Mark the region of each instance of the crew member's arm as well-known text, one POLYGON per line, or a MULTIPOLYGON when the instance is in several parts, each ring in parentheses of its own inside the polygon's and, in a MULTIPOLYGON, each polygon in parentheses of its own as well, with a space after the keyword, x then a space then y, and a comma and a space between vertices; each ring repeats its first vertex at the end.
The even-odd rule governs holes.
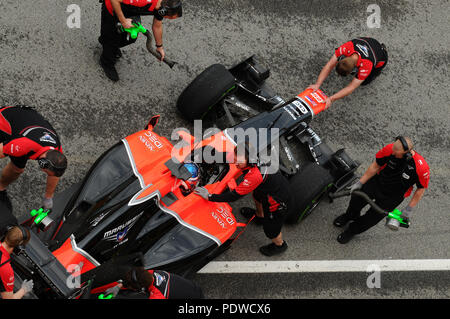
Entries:
POLYGON ((133 28, 132 19, 126 18, 122 10, 121 5, 121 4, 123 0, 111 0, 111 4, 114 12, 122 25, 125 29, 133 28))
POLYGON ((57 185, 59 181, 59 177, 53 176, 48 175, 47 178, 46 189, 45 194, 45 198, 49 198, 47 199, 53 198, 57 185))
POLYGON ((18 178, 24 171, 24 169, 18 167, 11 162, 10 162, 3 168, 0 180, 0 191, 2 191, 6 189, 8 185, 9 185, 18 179, 18 178))
POLYGON ((6 272, 0 273, 0 285, 3 285, 0 295, 2 299, 22 299, 24 295, 32 291, 33 287, 33 280, 24 280, 20 289, 15 293, 13 292, 14 282, 14 276, 11 268, 11 273, 6 272))
POLYGON ((156 51, 160 53, 161 57, 161 61, 163 60, 165 56, 165 52, 163 48, 163 24, 162 20, 157 19, 159 18, 154 17, 152 27, 152 31, 155 39, 156 51))
POLYGON ((312 88, 314 90, 318 90, 323 83, 332 71, 336 66, 338 62, 338 60, 336 54, 334 54, 321 71, 315 84, 309 86, 308 88, 312 88))
POLYGON ((252 192, 261 184, 263 180, 260 172, 258 168, 254 166, 245 176, 243 181, 233 190, 228 190, 223 193, 219 194, 209 194, 205 188, 200 188, 203 190, 196 190, 196 193, 208 200, 215 202, 231 202, 235 201, 252 192))
POLYGON ((417 188, 412 197, 411 200, 408 205, 409 207, 413 208, 416 206, 423 196, 425 192, 425 188, 417 188))
POLYGON ((326 106, 327 108, 335 101, 343 98, 349 95, 356 89, 361 85, 364 80, 360 80, 356 78, 354 78, 347 86, 331 96, 326 99, 326 106))
POLYGON ((7 156, 3 153, 3 143, 0 143, 0 158, 3 158, 7 156))
POLYGON ((413 210, 422 198, 425 192, 428 187, 430 179, 430 171, 428 165, 423 158, 422 160, 416 162, 416 171, 418 176, 418 180, 416 184, 416 190, 413 195, 408 205, 403 212, 407 217, 411 216, 413 210))
POLYGON ((2 299, 22 299, 26 292, 24 288, 20 288, 16 293, 10 292, 1 292, 0 294, 2 299))
POLYGON ((364 174, 359 180, 361 184, 364 184, 370 179, 378 173, 381 167, 377 163, 375 160, 368 168, 364 174))

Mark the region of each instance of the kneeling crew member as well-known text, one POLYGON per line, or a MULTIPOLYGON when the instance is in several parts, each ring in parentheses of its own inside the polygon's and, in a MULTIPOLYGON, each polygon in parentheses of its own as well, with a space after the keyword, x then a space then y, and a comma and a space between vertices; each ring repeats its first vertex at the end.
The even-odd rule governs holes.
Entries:
POLYGON ((382 69, 386 66, 388 59, 386 48, 375 39, 366 37, 361 37, 347 42, 336 49, 334 54, 321 71, 315 84, 309 86, 308 88, 318 90, 334 68, 339 75, 346 76, 353 73, 356 77, 347 86, 326 99, 326 108, 330 107, 333 102, 350 94, 361 85, 367 85, 380 74, 382 69))
POLYGON ((243 181, 239 184, 235 190, 229 190, 221 194, 210 194, 206 188, 201 187, 197 188, 195 192, 207 200, 215 202, 232 202, 237 200, 252 192, 257 206, 262 208, 263 216, 261 216, 261 210, 259 210, 259 217, 261 220, 266 237, 272 240, 272 243, 265 246, 260 247, 260 252, 267 256, 271 256, 279 254, 283 252, 288 248, 287 243, 283 240, 281 230, 289 208, 294 207, 292 203, 293 197, 290 191, 288 180, 278 171, 272 174, 268 174, 268 167, 259 167, 250 160, 250 151, 248 146, 240 147, 235 147, 235 162, 238 168, 242 169, 245 175, 243 181), (246 149, 242 157, 238 150, 239 148, 246 149))
POLYGON ((122 56, 120 48, 133 43, 137 40, 135 39, 126 40, 127 33, 120 34, 117 29, 118 21, 126 30, 135 26, 132 24, 133 18, 140 22, 140 16, 145 15, 154 15, 152 30, 156 44, 156 51, 160 53, 162 61, 165 56, 165 52, 163 48, 163 18, 174 19, 182 16, 182 5, 181 0, 105 0, 102 6, 101 19, 101 34, 99 40, 103 47, 103 51, 100 58, 100 64, 108 78, 115 82, 119 80, 119 76, 115 67, 116 60, 122 56))
POLYGON ((62 151, 61 144, 58 136, 53 128, 48 121, 43 118, 39 113, 32 108, 24 106, 14 106, 10 107, 5 107, 0 109, 0 158, 10 156, 10 161, 3 169, 0 180, 0 200, 4 201, 10 209, 12 209, 10 201, 6 193, 6 188, 13 182, 23 173, 28 159, 37 160, 41 170, 47 174, 47 180, 46 189, 43 202, 43 207, 50 210, 53 206, 53 196, 60 178, 63 174, 67 166, 67 160, 62 151))
MULTIPOLYGON (((359 189, 375 200, 376 204, 388 212, 392 211, 403 202, 403 200, 411 194, 415 184, 417 188, 408 205, 402 212, 405 216, 409 218, 413 210, 421 199, 429 183, 430 177, 430 173, 428 164, 420 154, 413 150, 413 142, 407 137, 398 136, 394 143, 389 144, 380 150, 376 155, 376 159, 370 166, 360 180, 351 187, 351 191, 359 189)), ((336 218, 334 222, 334 226, 341 227, 345 226, 348 222, 352 221, 344 232, 339 235, 337 239, 340 243, 344 244, 351 240, 354 235, 362 233, 375 225, 382 220, 385 216, 376 212, 374 209, 370 208, 364 215, 360 216, 360 212, 362 208, 368 205, 366 201, 356 196, 352 196, 346 213, 336 218)))
POLYGON ((14 277, 14 272, 10 263, 10 255, 16 247, 27 244, 30 238, 30 231, 24 227, 20 226, 15 226, 7 231, 5 238, 0 244, 0 295, 2 299, 22 299, 26 295, 32 291, 33 285, 33 280, 23 280, 21 287, 17 292, 13 292, 15 278, 14 277))

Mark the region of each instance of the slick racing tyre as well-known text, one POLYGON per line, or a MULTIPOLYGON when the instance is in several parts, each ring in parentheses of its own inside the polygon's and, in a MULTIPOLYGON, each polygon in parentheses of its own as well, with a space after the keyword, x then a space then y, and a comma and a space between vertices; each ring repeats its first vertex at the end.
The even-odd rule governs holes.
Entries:
POLYGON ((291 224, 299 222, 309 215, 317 206, 321 198, 326 192, 328 188, 333 182, 333 178, 329 172, 324 168, 314 163, 308 163, 304 168, 290 179, 291 188, 296 198, 297 198, 294 209, 292 209, 286 219, 286 222, 291 224))
POLYGON ((224 96, 235 88, 235 79, 231 73, 221 64, 214 64, 209 67, 194 79, 184 90, 180 95, 176 103, 177 108, 184 118, 191 121, 198 119, 202 119, 224 96))

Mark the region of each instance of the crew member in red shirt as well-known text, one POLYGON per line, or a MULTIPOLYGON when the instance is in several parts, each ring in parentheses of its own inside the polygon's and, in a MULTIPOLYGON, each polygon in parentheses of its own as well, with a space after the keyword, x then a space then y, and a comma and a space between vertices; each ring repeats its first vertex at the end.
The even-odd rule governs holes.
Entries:
POLYGON ((264 166, 259 167, 251 158, 252 150, 248 145, 244 147, 238 145, 235 149, 235 162, 238 168, 242 169, 245 175, 243 181, 233 190, 228 190, 221 194, 210 194, 206 188, 202 187, 196 188, 195 193, 210 201, 217 202, 233 202, 253 192, 253 196, 257 209, 243 208, 241 211, 245 217, 250 217, 256 214, 256 219, 263 224, 263 228, 266 235, 273 243, 260 247, 260 252, 267 256, 271 256, 279 254, 283 252, 288 248, 287 243, 283 239, 281 230, 289 209, 293 207, 293 197, 290 191, 289 181, 278 171, 269 175, 268 167, 264 166), (241 156, 239 149, 245 149, 241 156))
POLYGON ((43 201, 43 207, 50 210, 53 206, 53 196, 57 185, 67 166, 67 160, 65 156, 62 152, 61 144, 58 135, 48 121, 43 118, 39 113, 32 108, 24 106, 11 106, 9 107, 0 108, 0 159, 9 155, 10 161, 3 169, 0 179, 0 200, 5 202, 10 210, 12 209, 10 201, 6 193, 6 188, 13 182, 23 173, 28 159, 37 160, 41 170, 47 174, 47 181, 45 193, 43 201))
MULTIPOLYGON (((359 189, 374 199, 377 205, 389 212, 393 211, 396 207, 400 205, 406 197, 410 196, 415 185, 416 189, 408 205, 401 213, 409 218, 413 210, 424 195, 425 191, 429 184, 430 174, 429 166, 423 157, 413 149, 413 143, 409 137, 398 136, 394 142, 384 147, 376 154, 376 158, 358 182, 351 186, 351 191, 359 189)), ((352 221, 344 232, 339 235, 337 239, 340 243, 344 244, 351 240, 354 235, 362 233, 375 225, 382 220, 385 216, 376 212, 373 208, 369 209, 363 216, 359 215, 362 208, 367 205, 366 201, 356 196, 352 196, 346 213, 338 217, 334 221, 334 225, 338 227, 344 227, 348 222, 352 221)))
POLYGON ((204 299, 203 293, 200 287, 193 282, 178 275, 160 270, 147 270, 142 267, 134 267, 126 272, 122 281, 115 286, 106 290, 105 295, 111 294, 115 297, 119 295, 118 299, 122 296, 120 293, 122 289, 135 291, 143 295, 144 298, 153 299, 204 299))
POLYGON ((388 59, 388 55, 384 44, 381 44, 375 39, 367 37, 361 37, 347 42, 337 48, 331 58, 321 71, 315 84, 309 86, 310 89, 318 90, 334 68, 339 75, 344 76, 351 74, 355 75, 354 79, 344 88, 326 99, 326 104, 327 109, 336 100, 341 99, 350 94, 361 85, 367 85, 380 74, 382 69, 386 66, 388 59))
POLYGON ((117 24, 120 23, 124 28, 128 29, 133 27, 133 20, 140 22, 142 15, 154 15, 152 30, 155 39, 156 47, 156 51, 160 53, 162 61, 166 55, 163 46, 163 18, 174 19, 182 16, 182 4, 181 0, 104 0, 102 7, 101 18, 101 34, 99 40, 103 47, 103 51, 100 60, 100 64, 108 78, 115 82, 119 80, 119 76, 115 67, 116 60, 122 56, 120 48, 128 45, 134 43, 137 39, 127 39, 127 33, 118 33, 117 24))
POLYGON ((10 228, 6 234, 5 239, 0 244, 0 295, 2 299, 20 299, 27 294, 32 291, 33 285, 33 280, 25 280, 23 281, 20 289, 14 293, 14 283, 15 279, 13 270, 10 263, 10 255, 16 247, 27 244, 29 240, 30 236, 29 230, 21 226, 15 226, 10 228))

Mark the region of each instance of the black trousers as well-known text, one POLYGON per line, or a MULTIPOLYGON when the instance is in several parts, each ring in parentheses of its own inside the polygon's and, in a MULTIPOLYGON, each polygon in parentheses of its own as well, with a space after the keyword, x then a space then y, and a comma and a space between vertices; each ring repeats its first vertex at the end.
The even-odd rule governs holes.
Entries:
MULTIPOLYGON (((134 43, 138 39, 132 39, 127 37, 128 33, 124 32, 120 34, 117 29, 117 23, 119 22, 115 15, 111 15, 103 3, 101 11, 101 25, 100 36, 99 41, 103 48, 101 56, 102 61, 106 64, 112 66, 116 63, 117 58, 116 57, 120 48, 134 43)), ((139 16, 131 18, 139 22, 141 21, 139 16)))
MULTIPOLYGON (((353 220, 349 225, 348 231, 353 234, 359 234, 378 224, 385 216, 377 212, 371 207, 364 215, 361 215, 361 210, 369 204, 363 199, 357 196, 352 196, 346 212, 349 218, 353 220)), ((388 212, 393 211, 404 199, 403 194, 384 194, 376 176, 369 180, 366 184, 364 184, 361 190, 369 196, 370 198, 375 200, 376 204, 388 212)))

